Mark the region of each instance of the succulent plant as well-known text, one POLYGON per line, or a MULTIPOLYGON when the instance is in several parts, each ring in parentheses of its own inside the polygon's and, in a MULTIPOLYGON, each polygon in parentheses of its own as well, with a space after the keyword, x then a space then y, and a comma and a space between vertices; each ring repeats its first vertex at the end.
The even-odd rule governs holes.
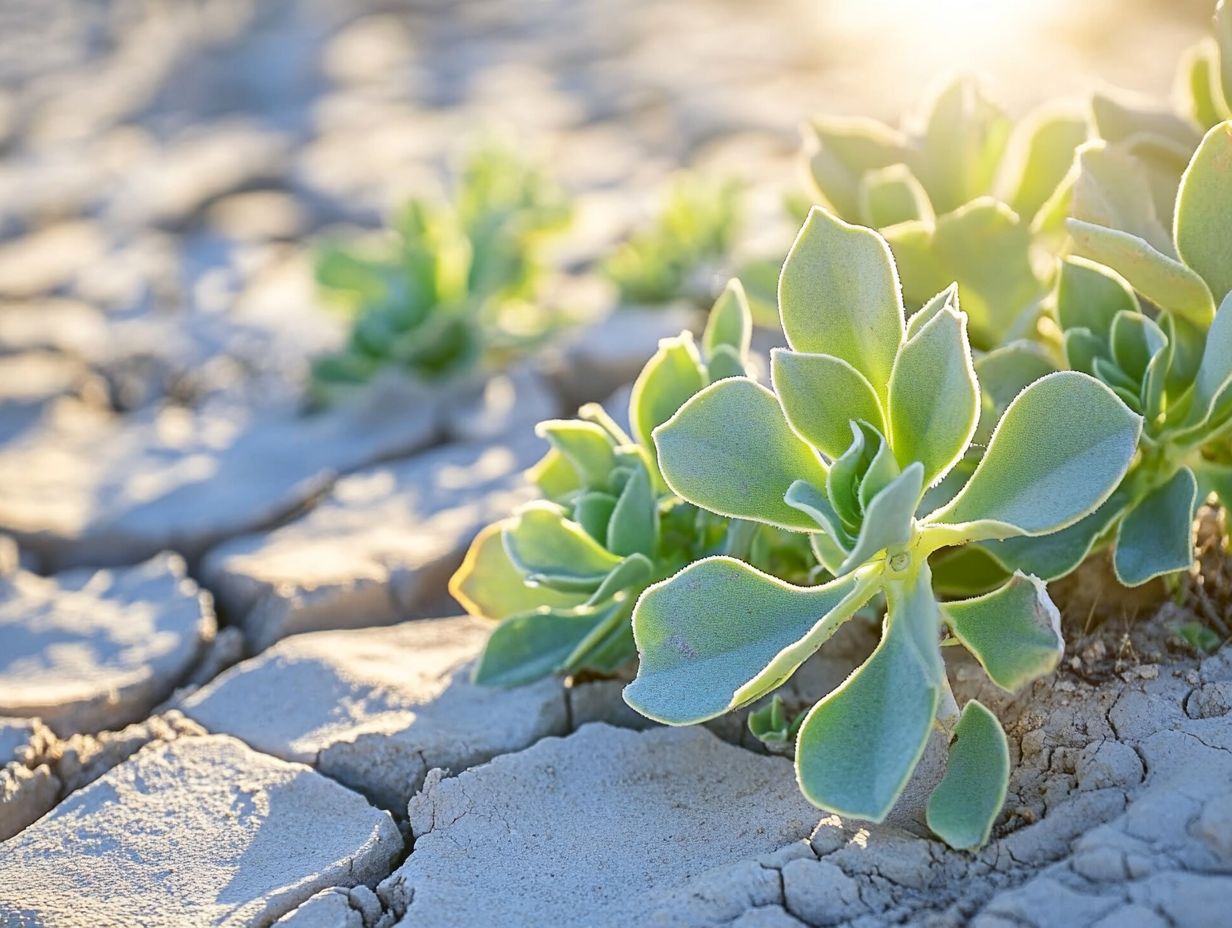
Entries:
POLYGON ((488 148, 475 151, 465 163, 451 202, 414 198, 399 211, 388 233, 375 243, 328 247, 318 256, 316 281, 327 300, 352 316, 352 326, 344 349, 314 361, 312 387, 315 398, 326 403, 337 394, 363 384, 382 371, 397 370, 421 381, 438 381, 457 376, 484 362, 497 364, 536 343, 561 322, 559 316, 544 309, 536 299, 542 268, 542 242, 565 225, 570 209, 562 193, 540 173, 501 148, 488 148))
POLYGON ((942 87, 920 115, 901 131, 867 118, 819 117, 805 127, 805 155, 814 190, 822 204, 847 221, 878 229, 888 241, 896 259, 907 304, 918 305, 952 281, 958 282, 976 348, 988 349, 1033 333, 1034 322, 1050 286, 1056 237, 1061 233, 1063 186, 1076 147, 1088 136, 1084 115, 1055 105, 1040 109, 1016 126, 971 77, 960 77, 942 87))
POLYGON ((1072 571, 1096 546, 1111 546, 1116 575, 1130 587, 1190 566, 1193 559, 1195 506, 1214 491, 1226 505, 1232 504, 1232 247, 1232 125, 1231 120, 1210 128, 1188 165, 1180 185, 1171 229, 1146 236, 1126 232, 1120 219, 1130 209, 1146 210, 1151 200, 1145 187, 1104 174, 1082 180, 1107 208, 1099 225, 1089 219, 1069 221, 1076 255, 1065 260, 1058 285, 1057 314, 1069 366, 1098 378, 1144 419, 1139 453, 1125 481, 1099 510, 1065 531, 1046 539, 1012 539, 987 547, 1000 562, 1050 578, 1072 571))
POLYGON ((981 399, 963 315, 945 292, 907 320, 891 250, 880 236, 814 208, 789 254, 779 282, 780 313, 789 348, 774 352, 771 391, 745 377, 730 377, 701 389, 652 433, 663 476, 677 496, 718 515, 804 533, 833 579, 815 587, 790 584, 729 555, 708 556, 644 590, 633 613, 633 632, 641 662, 637 677, 625 690, 626 702, 648 717, 673 725, 698 723, 750 703, 774 691, 858 609, 880 594, 887 604, 881 641, 869 659, 807 713, 796 737, 796 769, 803 795, 822 808, 872 821, 883 820, 902 792, 938 723, 949 739, 949 765, 927 808, 929 827, 954 847, 973 847, 985 842, 1008 787, 1009 756, 1005 736, 993 713, 974 700, 958 712, 942 659, 943 634, 967 647, 997 685, 1012 691, 1054 668, 1063 649, 1058 614, 1040 580, 1018 573, 986 596, 941 603, 933 587, 930 558, 936 552, 992 539, 1047 535, 1078 522, 1105 502, 1124 476, 1137 447, 1142 422, 1107 385, 1082 372, 1055 372, 1034 381, 1009 402, 971 476, 936 509, 926 497, 967 454, 981 416, 981 399))
POLYGON ((636 232, 617 249, 602 266, 603 273, 618 286, 620 301, 626 305, 652 305, 684 300, 705 306, 714 298, 715 280, 721 282, 724 271, 730 271, 731 254, 741 225, 742 199, 740 186, 731 180, 718 180, 682 173, 670 185, 661 211, 647 227, 636 232))
POLYGON ((662 480, 650 435, 696 392, 721 379, 744 375, 752 323, 741 286, 733 281, 715 305, 699 347, 689 332, 663 341, 634 384, 629 406, 630 436, 597 404, 584 405, 577 420, 543 421, 536 430, 552 447, 531 474, 545 498, 523 505, 510 517, 480 532, 449 588, 470 613, 499 621, 474 672, 479 683, 504 686, 521 684, 554 673, 613 672, 635 658, 629 620, 637 596, 649 585, 707 553, 733 551, 785 576, 804 576, 812 566, 805 543, 785 532, 730 520, 697 508, 673 495, 662 480))

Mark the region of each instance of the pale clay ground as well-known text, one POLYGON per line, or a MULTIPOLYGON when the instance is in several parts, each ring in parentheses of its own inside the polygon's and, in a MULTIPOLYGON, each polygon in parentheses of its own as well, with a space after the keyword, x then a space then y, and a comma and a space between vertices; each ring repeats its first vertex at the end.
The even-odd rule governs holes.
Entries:
MULTIPOLYGON (((939 767, 932 755, 889 824, 874 827, 823 815, 799 798, 787 760, 756 751, 739 717, 694 730, 655 729, 622 705, 619 682, 543 682, 509 693, 476 688, 466 676, 486 626, 457 614, 443 587, 474 532, 528 496, 519 473, 541 451, 530 424, 620 390, 657 344, 694 318, 679 310, 602 319, 509 373, 436 392, 387 381, 353 405, 309 420, 297 412, 307 358, 341 338, 341 324, 315 302, 307 256, 325 229, 375 225, 402 194, 434 184, 464 138, 511 129, 579 194, 579 222, 556 256, 562 267, 583 268, 646 210, 671 170, 687 164, 753 179, 750 237, 778 248, 789 234, 776 203, 794 184, 795 125, 815 108, 891 117, 947 64, 985 66, 1015 112, 1056 93, 1077 97, 1103 79, 1162 94, 1177 51, 1201 31, 1207 4, 1091 3, 1080 18, 972 40, 902 20, 892 2, 867 4, 876 25, 852 20, 853 4, 714 0, 543 0, 538 3, 214 0, 204 3, 3 0, 0 4, 0 768, 0 926, 291 925, 303 928, 458 926, 979 926, 983 928, 1210 928, 1225 925, 1232 892, 1232 658, 1143 652, 1098 684, 1063 673, 1012 699, 995 692, 969 662, 953 665, 960 697, 978 695, 1006 722, 1016 765, 1005 812, 985 850, 958 854, 925 837, 920 800, 939 767)), ((836 684, 871 643, 868 630, 852 625, 794 678, 788 700, 811 701, 836 684)), ((574 277, 559 296, 602 310, 574 277)))

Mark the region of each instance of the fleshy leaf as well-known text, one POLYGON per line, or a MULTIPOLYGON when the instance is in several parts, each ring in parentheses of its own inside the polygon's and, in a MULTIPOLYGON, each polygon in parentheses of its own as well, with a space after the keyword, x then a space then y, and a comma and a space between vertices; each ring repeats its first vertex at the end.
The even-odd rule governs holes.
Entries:
POLYGON ((605 549, 578 524, 566 519, 558 508, 550 503, 534 502, 524 506, 507 522, 503 535, 505 547, 511 561, 530 583, 541 583, 560 590, 594 591, 610 571, 620 563, 621 558, 605 549))
POLYGON ((1232 292, 1224 300, 1207 334, 1202 356, 1194 382, 1193 396, 1187 421, 1194 425, 1204 424, 1211 416, 1218 402, 1232 384, 1232 292))
POLYGON ((870 658, 808 713, 797 735, 796 774, 803 794, 813 804, 836 813, 875 822, 883 820, 898 799, 925 748, 932 727, 940 694, 922 666, 910 625, 913 617, 898 610, 889 612, 881 642, 870 658))
POLYGON ((469 614, 496 620, 543 606, 565 608, 577 605, 586 598, 580 593, 554 590, 543 586, 533 587, 526 584, 522 575, 509 558, 502 539, 502 533, 510 519, 487 526, 476 536, 461 565, 449 581, 449 592, 469 614))
POLYGON ((1144 239, 1153 248, 1173 258, 1174 252, 1169 227, 1171 216, 1158 214, 1151 188, 1151 180, 1141 159, 1126 145, 1111 145, 1102 139, 1083 145, 1078 154, 1078 171, 1072 195, 1072 213, 1075 218, 1109 229, 1115 229, 1144 239))
POLYGON ((671 489, 686 500, 720 515, 748 519, 805 531, 814 529, 811 519, 784 503, 784 494, 798 478, 823 486, 827 474, 816 453, 792 431, 777 399, 769 390, 744 378, 730 378, 709 386, 686 403, 673 418, 653 432, 662 471, 671 489))
POLYGON ((624 487, 607 524, 606 548, 614 554, 624 557, 637 553, 653 558, 656 547, 658 523, 655 495, 645 467, 635 467, 624 487))
POLYGON ((866 172, 902 162, 906 156, 908 143, 901 133, 875 120, 859 117, 827 117, 815 119, 805 130, 805 151, 811 178, 820 195, 838 214, 853 216, 858 212, 857 188, 860 177, 866 172))
POLYGON ((653 448, 652 434, 654 429, 670 419, 683 404, 707 384, 691 334, 684 334, 661 341, 658 349, 636 378, 630 397, 630 424, 636 439, 648 448, 653 448))
POLYGON ((822 490, 803 480, 798 480, 793 483, 785 496, 785 501, 794 508, 806 514, 815 521, 817 527, 844 549, 849 546, 850 541, 843 529, 841 519, 822 490))
POLYGON ((578 610, 544 609, 511 616, 500 623, 492 634, 473 672, 474 682, 487 686, 506 687, 519 686, 550 675, 560 670, 574 649, 613 612, 621 608, 623 603, 612 603, 602 610, 578 610))
POLYGON ((947 278, 958 281, 964 309, 970 319, 971 341, 981 347, 990 348, 1009 338, 1027 334, 1026 317, 1044 296, 1044 288, 1037 278, 1030 261, 1030 228, 1007 205, 983 196, 938 219, 933 240, 934 253, 947 278))
POLYGON ((548 440, 575 468, 585 487, 603 489, 615 463, 615 448, 612 440, 602 427, 594 423, 575 420, 548 420, 538 424, 535 434, 548 440))
POLYGON ((1032 217, 1052 196, 1070 169, 1076 148, 1085 140, 1088 131, 1086 121, 1080 113, 1054 107, 1036 111, 1020 122, 1011 137, 1005 165, 1002 169, 1003 177, 1013 177, 1004 201, 1022 217, 1032 217))
POLYGON ((1176 248, 1181 259, 1204 279, 1217 304, 1232 290, 1232 161, 1232 120, 1212 127, 1199 146, 1182 178, 1177 197, 1175 223, 1176 248))
POLYGON ((854 545, 838 572, 841 575, 853 570, 887 547, 904 544, 910 537, 914 513, 923 489, 923 467, 918 461, 903 470, 901 474, 877 494, 870 502, 854 545))
POLYGON ((863 420, 884 432, 883 414, 877 394, 866 378, 847 362, 831 355, 799 353, 783 349, 773 349, 771 357, 772 382, 788 421, 798 434, 832 460, 838 458, 851 443, 850 421, 863 420))
POLYGON ((962 850, 976 849, 987 841, 993 825, 1004 803, 1008 785, 1010 758, 1007 739, 997 718, 978 701, 972 700, 966 704, 953 734, 945 776, 930 797, 926 813, 928 827, 950 846, 962 850))
POLYGON ((708 359, 720 345, 728 345, 737 352, 738 357, 743 357, 749 350, 752 331, 752 318, 744 288, 738 279, 731 279, 719 297, 709 315, 702 339, 702 347, 708 359))
POLYGON ((743 377, 749 375, 746 366, 740 355, 732 346, 725 344, 720 344, 709 355, 706 362, 706 371, 708 379, 711 383, 730 377, 743 377))
POLYGON ((1057 532, 1037 537, 1013 537, 1002 540, 985 542, 982 546, 997 560, 1011 570, 1017 570, 1050 581, 1070 573, 1086 558, 1101 535, 1120 518, 1129 502, 1129 494, 1119 487, 1098 509, 1074 524, 1057 532))
POLYGON ((902 347, 895 362, 889 388, 890 441, 899 464, 904 467, 915 461, 923 464, 923 485, 928 486, 939 481, 963 455, 974 433, 979 414, 979 392, 967 337, 965 317, 947 308, 939 313, 902 347))
POLYGON ((933 577, 933 589, 939 596, 967 597, 985 593, 1004 583, 1009 578, 1006 570, 982 545, 974 544, 940 550, 929 561, 933 577))
POLYGON ((982 195, 991 193, 995 176, 1009 140, 1012 124, 1006 114, 985 96, 977 80, 967 75, 961 75, 942 88, 932 101, 920 145, 917 173, 929 193, 939 215, 952 211, 982 195))
POLYGON ((601 544, 606 544, 609 523, 618 499, 611 494, 599 491, 589 491, 579 494, 573 506, 572 517, 586 532, 589 536, 601 544))
POLYGON ((1188 568, 1194 559, 1194 516, 1198 502, 1196 477, 1188 468, 1181 468, 1172 478, 1149 494, 1130 510, 1118 527, 1114 560, 1114 565, 1118 579, 1127 586, 1138 586, 1158 576, 1188 568))
POLYGON ((1070 256, 1062 260, 1058 283, 1056 300, 1058 321, 1063 331, 1084 328, 1093 333, 1107 333, 1116 315, 1121 312, 1139 313, 1140 307, 1131 287, 1120 275, 1108 268, 1082 258, 1070 256))
POLYGON ((1177 95, 1182 98, 1182 106, 1197 124, 1204 127, 1210 127, 1224 118, 1224 95, 1220 85, 1219 60, 1218 46, 1214 42, 1202 41, 1192 48, 1184 55, 1178 68, 1176 85, 1177 95))
POLYGON ((970 527, 969 539, 1040 535, 1062 529, 1094 511, 1114 490, 1127 469, 1137 445, 1142 423, 1107 387, 1088 375, 1064 370, 1047 376, 1030 385, 1010 404, 995 431, 984 456, 968 483, 947 506, 928 517, 928 521, 970 527))
POLYGON ((1214 313, 1215 305, 1210 291, 1202 277, 1184 265, 1153 248, 1143 239, 1134 235, 1071 218, 1067 223, 1073 242, 1075 253, 1110 267, 1122 274, 1138 292, 1165 310, 1176 313, 1203 327, 1208 325, 1214 313))
POLYGON ((528 479, 536 485, 544 496, 553 501, 561 501, 581 489, 581 481, 576 470, 567 457, 553 447, 527 473, 528 479))
POLYGON ((1059 612, 1049 597, 1043 582, 1034 577, 1018 573, 1001 587, 983 596, 941 605, 942 613, 953 634, 979 661, 992 681, 1003 689, 1012 692, 1053 670, 1062 656, 1064 644, 1061 634, 1059 612))
POLYGON ((624 691, 625 700, 640 713, 658 721, 678 725, 702 722, 771 691, 813 653, 861 603, 850 599, 859 587, 856 577, 847 577, 816 588, 794 587, 729 557, 712 557, 693 563, 670 579, 645 590, 634 611, 633 626, 641 661, 637 677, 624 691))
POLYGON ((923 220, 930 221, 934 218, 931 204, 923 187, 905 164, 899 164, 866 173, 861 179, 858 191, 859 213, 863 223, 874 228, 878 228, 912 220, 923 220))
POLYGON ((831 354, 846 361, 863 374, 876 389, 886 384, 904 328, 903 307, 898 276, 887 244, 876 232, 848 224, 815 206, 810 213, 788 255, 780 277, 779 299, 783 328, 790 346, 796 351, 831 354))
POLYGON ((931 319, 948 306, 956 311, 960 309, 957 283, 952 283, 923 304, 919 310, 911 315, 907 321, 906 334, 907 339, 913 338, 931 319))

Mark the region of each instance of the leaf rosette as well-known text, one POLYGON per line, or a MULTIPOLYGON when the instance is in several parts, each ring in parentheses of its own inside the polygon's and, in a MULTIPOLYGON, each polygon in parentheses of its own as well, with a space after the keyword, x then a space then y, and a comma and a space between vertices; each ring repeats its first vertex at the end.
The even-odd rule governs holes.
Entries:
POLYGON ((1048 536, 1093 514, 1117 488, 1135 453, 1142 421, 1104 382, 1079 371, 1054 372, 1036 380, 1009 401, 974 468, 959 487, 938 497, 936 490, 965 459, 981 425, 982 400, 964 314, 947 290, 906 321, 897 270, 885 240, 815 207, 790 251, 779 282, 780 313, 788 347, 772 355, 772 390, 737 376, 700 390, 653 433, 663 477, 675 494, 707 511, 805 534, 834 579, 815 587, 789 584, 731 556, 706 557, 644 591, 633 614, 633 632, 642 664, 624 698, 641 713, 668 724, 693 724, 749 704, 776 689, 852 615, 879 594, 887 603, 881 642, 868 660, 806 714, 796 738, 796 770, 803 794, 822 808, 872 821, 882 821, 900 796, 938 720, 951 737, 950 767, 929 808, 930 827, 957 847, 982 844, 1002 803, 1009 766, 1004 734, 991 713, 972 702, 957 716, 941 657, 943 632, 965 645, 999 686, 1012 690, 1053 669, 1063 651, 1058 616, 1040 580, 1018 573, 984 597, 942 603, 933 587, 931 557, 991 540, 1048 536), (967 791, 978 801, 954 801, 967 791))
POLYGON ((474 672, 477 683, 513 687, 555 673, 613 673, 636 657, 629 619, 638 596, 645 588, 700 557, 719 552, 736 553, 776 573, 804 578, 811 567, 806 543, 788 533, 749 523, 736 523, 680 499, 665 485, 650 435, 698 391, 725 378, 744 376, 752 324, 742 287, 734 280, 713 307, 699 346, 689 332, 663 341, 634 384, 629 407, 630 435, 597 404, 583 406, 577 419, 544 421, 536 430, 552 447, 530 474, 545 498, 523 505, 508 518, 480 532, 450 585, 451 594, 471 613, 498 621, 474 672))

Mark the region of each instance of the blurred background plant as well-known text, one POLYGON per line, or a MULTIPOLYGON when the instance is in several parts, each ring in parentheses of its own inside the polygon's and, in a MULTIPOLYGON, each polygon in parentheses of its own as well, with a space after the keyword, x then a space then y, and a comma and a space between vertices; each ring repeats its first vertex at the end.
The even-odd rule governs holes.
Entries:
POLYGON ((414 197, 395 214, 389 229, 374 239, 327 246, 316 260, 315 279, 325 299, 351 318, 351 330, 343 350, 317 358, 312 368, 312 397, 324 404, 386 370, 396 370, 422 382, 440 382, 463 375, 476 367, 500 367, 539 344, 566 321, 564 315, 543 302, 544 244, 568 225, 572 210, 563 190, 540 169, 530 165, 509 149, 488 144, 467 155, 449 200, 414 197))

